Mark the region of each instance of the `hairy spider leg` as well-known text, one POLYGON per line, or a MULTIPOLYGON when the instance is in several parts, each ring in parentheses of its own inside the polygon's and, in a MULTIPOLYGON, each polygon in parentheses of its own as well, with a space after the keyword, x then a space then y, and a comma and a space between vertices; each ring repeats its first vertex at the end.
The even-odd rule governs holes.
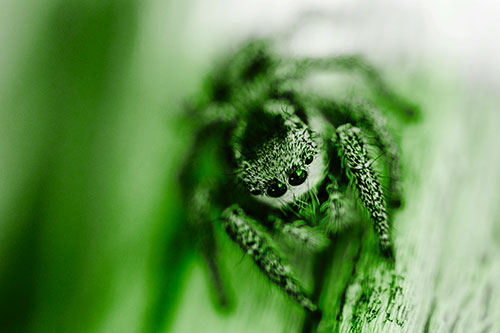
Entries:
POLYGON ((326 230, 330 233, 335 233, 342 229, 345 223, 343 219, 345 211, 345 206, 344 202, 345 196, 340 190, 337 181, 334 176, 330 173, 328 176, 330 183, 327 185, 326 190, 328 194, 328 199, 321 205, 320 210, 324 215, 322 223, 326 225, 326 230))
POLYGON ((329 100, 319 97, 312 99, 312 104, 316 107, 336 126, 340 125, 336 119, 341 119, 341 123, 350 123, 373 135, 374 139, 374 143, 382 153, 383 157, 387 164, 389 177, 389 189, 387 199, 390 207, 395 208, 401 207, 403 200, 401 185, 401 177, 400 154, 399 149, 391 133, 387 130, 385 118, 379 110, 369 102, 363 99, 352 99, 339 104, 329 100))
POLYGON ((257 223, 244 213, 244 211, 237 205, 233 205, 224 211, 222 217, 222 223, 228 235, 245 253, 250 255, 252 259, 269 280, 281 288, 287 294, 306 310, 313 311, 318 311, 317 307, 305 293, 294 276, 289 266, 284 263, 282 257, 252 225, 257 223))
POLYGON ((319 252, 326 248, 330 243, 329 239, 321 229, 317 227, 312 227, 306 224, 306 222, 302 220, 298 220, 291 223, 286 223, 279 218, 274 217, 273 224, 274 229, 284 236, 287 241, 293 245, 309 250, 311 252, 319 252))
POLYGON ((296 61, 297 70, 305 75, 311 70, 325 70, 340 71, 338 70, 354 71, 360 73, 374 91, 385 100, 384 101, 397 110, 408 119, 414 118, 418 117, 420 113, 419 109, 388 87, 388 86, 377 71, 360 55, 347 55, 324 58, 304 58, 296 61))
POLYGON ((400 172, 401 168, 400 163, 400 155, 398 147, 392 135, 386 128, 386 120, 378 109, 366 101, 353 101, 350 106, 354 112, 350 113, 356 118, 356 124, 374 134, 375 144, 383 153, 388 166, 389 178, 389 191, 388 202, 391 207, 398 208, 402 205, 402 200, 401 177, 400 172))
POLYGON ((229 309, 229 301, 226 286, 223 280, 219 263, 219 253, 214 232, 214 224, 211 220, 211 211, 209 190, 207 186, 200 185, 194 191, 187 217, 189 227, 197 237, 196 244, 208 268, 210 280, 215 290, 218 304, 224 309, 229 309))
POLYGON ((378 234, 379 242, 382 252, 386 257, 393 258, 393 248, 390 240, 388 218, 386 212, 386 205, 383 192, 379 181, 371 166, 371 162, 362 138, 362 134, 360 129, 349 124, 345 124, 336 129, 336 137, 332 139, 336 146, 344 168, 348 177, 357 191, 362 206, 366 208, 373 223, 375 232, 378 234))

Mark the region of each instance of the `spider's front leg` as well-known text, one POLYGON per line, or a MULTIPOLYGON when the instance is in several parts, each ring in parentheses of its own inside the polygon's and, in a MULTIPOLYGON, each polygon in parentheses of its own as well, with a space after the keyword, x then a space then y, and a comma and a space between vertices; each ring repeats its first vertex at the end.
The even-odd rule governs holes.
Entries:
POLYGON ((259 232, 253 226, 256 222, 244 213, 236 204, 224 210, 222 217, 222 222, 226 232, 233 241, 238 244, 245 253, 249 254, 257 265, 270 281, 276 284, 286 293, 304 308, 313 312, 317 310, 317 307, 305 293, 294 277, 289 267, 283 263, 283 259, 278 253, 259 232))
POLYGON ((337 128, 335 142, 343 167, 346 171, 348 177, 356 189, 362 205, 366 208, 373 223, 375 231, 378 235, 382 252, 387 257, 393 258, 393 248, 390 240, 388 218, 386 212, 386 204, 381 186, 379 181, 371 166, 372 161, 370 160, 362 138, 362 134, 359 128, 355 127, 350 124, 346 124, 337 128))
POLYGON ((359 100, 350 102, 351 115, 360 126, 365 129, 374 134, 375 143, 380 150, 384 153, 388 165, 389 179, 389 192, 388 199, 390 207, 394 208, 398 208, 402 205, 403 198, 401 186, 401 182, 399 154, 399 150, 393 137, 387 129, 385 119, 378 109, 366 101, 359 100))

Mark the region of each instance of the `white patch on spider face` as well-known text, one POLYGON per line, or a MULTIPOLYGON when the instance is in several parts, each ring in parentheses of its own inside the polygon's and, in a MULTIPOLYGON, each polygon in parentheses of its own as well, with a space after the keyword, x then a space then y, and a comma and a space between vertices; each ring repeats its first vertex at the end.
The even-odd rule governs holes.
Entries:
POLYGON ((325 176, 327 168, 325 154, 319 146, 318 152, 314 156, 313 162, 307 166, 306 165, 307 177, 304 183, 298 186, 293 186, 287 183, 286 182, 287 191, 282 197, 274 198, 269 196, 264 193, 255 197, 256 199, 273 207, 277 208, 281 208, 301 198, 305 194, 313 189, 321 183, 325 176))

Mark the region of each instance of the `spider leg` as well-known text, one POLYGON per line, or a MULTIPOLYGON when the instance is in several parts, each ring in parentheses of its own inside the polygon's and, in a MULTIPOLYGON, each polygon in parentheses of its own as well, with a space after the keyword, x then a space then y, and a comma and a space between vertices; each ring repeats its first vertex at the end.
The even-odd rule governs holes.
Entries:
POLYGON ((187 218, 188 222, 193 234, 197 236, 196 243, 209 271, 209 276, 215 291, 218 304, 224 309, 228 309, 229 305, 228 294, 222 276, 218 260, 218 249, 214 233, 214 225, 211 221, 211 212, 209 191, 207 186, 199 185, 193 194, 187 218))
POLYGON ((357 102, 352 104, 353 116, 357 118, 357 124, 361 125, 374 134, 375 143, 384 155, 388 165, 389 179, 389 193, 388 200, 391 207, 397 208, 401 206, 402 202, 401 176, 400 173, 400 159, 399 150, 393 137, 386 127, 386 122, 380 111, 372 105, 366 102, 357 102))
POLYGON ((345 124, 337 128, 335 142, 339 156, 341 157, 343 167, 346 171, 347 175, 357 192, 362 205, 366 208, 373 223, 375 231, 378 235, 379 239, 379 243, 383 254, 388 257, 393 258, 393 248, 390 240, 388 218, 386 212, 386 204, 380 183, 370 164, 370 160, 362 138, 362 134, 360 129, 349 124, 345 124))
POLYGON ((179 178, 184 199, 187 204, 186 217, 186 225, 189 235, 193 235, 193 241, 207 266, 210 281, 215 291, 216 301, 221 308, 228 309, 230 304, 226 286, 219 262, 218 249, 214 233, 215 222, 220 214, 221 205, 216 202, 216 193, 221 190, 217 184, 217 174, 224 170, 219 163, 221 152, 214 148, 224 139, 224 122, 213 122, 201 128, 194 141, 190 154, 185 162, 179 178), (214 168, 199 168, 203 165, 212 165, 214 168))
POLYGON ((253 226, 255 222, 240 209, 236 204, 224 210, 222 217, 222 223, 225 228, 226 232, 233 241, 238 244, 245 253, 249 254, 260 269, 266 276, 269 280, 278 286, 293 299, 304 308, 310 311, 316 311, 317 307, 304 292, 302 288, 295 279, 289 267, 283 263, 283 259, 278 253, 259 232, 253 226))
POLYGON ((328 175, 330 182, 326 188, 328 195, 328 199, 321 205, 320 210, 324 215, 322 223, 326 225, 326 229, 328 232, 335 233, 342 229, 345 220, 343 219, 345 211, 344 202, 344 194, 340 190, 337 182, 333 176, 330 174, 328 175))
POLYGON ((402 204, 403 198, 402 196, 400 167, 400 156, 399 149, 392 135, 386 126, 386 122, 385 118, 380 111, 368 101, 361 99, 350 99, 340 104, 334 102, 323 98, 316 98, 311 102, 315 107, 319 108, 324 115, 328 119, 337 126, 346 123, 352 123, 373 135, 374 139, 374 143, 381 151, 387 164, 389 176, 389 194, 387 198, 390 206, 394 208, 399 208, 402 204))
POLYGON ((299 72, 305 74, 311 70, 354 71, 360 73, 370 87, 378 95, 382 97, 384 101, 408 118, 413 118, 419 116, 419 111, 417 107, 409 102, 404 98, 400 96, 390 88, 382 78, 376 69, 371 65, 360 55, 346 55, 327 58, 304 58, 297 61, 296 66, 299 72))
POLYGON ((286 223, 278 218, 274 218, 274 228, 280 232, 286 239, 292 245, 304 248, 312 252, 318 252, 327 247, 330 243, 328 238, 320 228, 308 226, 304 221, 300 220, 295 221, 292 223, 286 223))

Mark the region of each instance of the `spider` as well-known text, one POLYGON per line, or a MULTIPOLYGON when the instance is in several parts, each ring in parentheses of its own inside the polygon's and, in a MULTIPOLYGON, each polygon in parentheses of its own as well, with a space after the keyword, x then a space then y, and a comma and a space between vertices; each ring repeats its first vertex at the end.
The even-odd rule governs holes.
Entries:
POLYGON ((307 311, 318 311, 317 304, 304 290, 290 267, 275 245, 275 238, 285 236, 293 245, 319 251, 326 247, 332 234, 344 228, 348 206, 360 210, 372 224, 380 246, 381 254, 392 260, 394 253, 390 232, 388 210, 399 207, 402 201, 398 147, 387 128, 384 114, 368 99, 352 96, 338 101, 307 91, 308 78, 314 73, 342 71, 351 74, 357 72, 377 95, 405 115, 413 116, 416 111, 387 87, 375 69, 359 56, 341 56, 329 58, 300 58, 278 54, 270 40, 256 39, 246 43, 230 57, 219 64, 206 81, 205 92, 191 108, 199 129, 181 175, 187 211, 186 219, 192 233, 196 233, 199 248, 207 264, 221 305, 227 307, 227 296, 219 271, 219 262, 214 234, 214 224, 221 223, 227 235, 235 243, 250 257, 266 277, 307 311), (385 192, 373 163, 379 157, 389 180, 385 192), (380 155, 374 156, 372 147, 377 149, 380 155))

